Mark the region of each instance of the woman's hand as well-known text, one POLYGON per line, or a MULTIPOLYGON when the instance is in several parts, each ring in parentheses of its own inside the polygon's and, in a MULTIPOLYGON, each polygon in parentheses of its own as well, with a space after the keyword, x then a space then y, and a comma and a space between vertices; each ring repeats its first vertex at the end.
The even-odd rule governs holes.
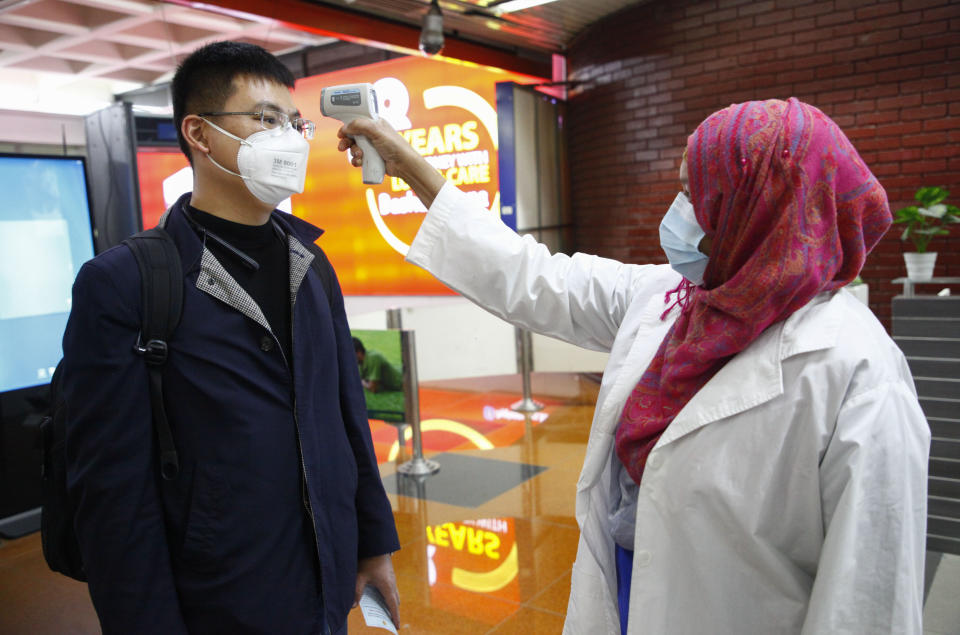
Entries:
POLYGON ((358 167, 362 165, 363 152, 355 143, 353 137, 360 135, 365 136, 378 151, 384 161, 387 174, 400 177, 420 160, 419 156, 407 142, 390 125, 385 119, 381 118, 376 121, 365 118, 359 118, 339 129, 337 134, 340 139, 338 146, 339 151, 350 150, 353 165, 358 167))
POLYGON ((443 176, 419 155, 401 135, 395 131, 385 119, 381 118, 376 121, 365 118, 358 118, 338 130, 338 151, 350 150, 351 161, 354 166, 363 166, 363 153, 352 137, 360 135, 365 136, 377 150, 384 162, 387 175, 401 178, 408 183, 424 204, 429 207, 445 182, 443 176))

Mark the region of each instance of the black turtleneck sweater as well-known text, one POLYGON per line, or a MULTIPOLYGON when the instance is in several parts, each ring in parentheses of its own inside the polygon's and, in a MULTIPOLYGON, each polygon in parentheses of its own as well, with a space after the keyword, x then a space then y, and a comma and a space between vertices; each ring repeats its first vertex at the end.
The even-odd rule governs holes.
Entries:
POLYGON ((276 231, 272 222, 259 226, 244 225, 215 216, 188 205, 188 212, 194 221, 255 261, 260 267, 255 270, 211 237, 206 240, 206 246, 229 273, 259 306, 283 350, 288 366, 292 366, 291 347, 291 313, 289 283, 289 249, 286 236, 282 236, 276 231))

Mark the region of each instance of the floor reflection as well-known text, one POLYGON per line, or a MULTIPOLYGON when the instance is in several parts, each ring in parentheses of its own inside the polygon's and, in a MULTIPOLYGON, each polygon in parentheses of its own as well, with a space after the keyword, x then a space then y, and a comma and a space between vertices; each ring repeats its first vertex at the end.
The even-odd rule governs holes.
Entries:
MULTIPOLYGON (((569 578, 579 535, 574 518, 575 485, 582 463, 597 386, 591 379, 572 374, 533 374, 533 393, 546 409, 526 416, 508 409, 518 399, 519 376, 427 383, 420 391, 424 455, 442 465, 439 474, 415 478, 396 474, 397 466, 412 457, 410 443, 400 450, 394 426, 371 424, 385 485, 392 502, 403 549, 393 557, 402 595, 402 633, 560 633, 569 593, 569 578), (425 425, 432 421, 449 421, 458 426, 425 425)), ((355 618, 351 617, 350 632, 372 633, 355 618)))
POLYGON ((426 527, 426 562, 431 604, 452 607, 455 613, 495 625, 514 612, 509 604, 494 600, 504 600, 516 604, 520 602, 519 569, 519 558, 513 518, 467 520, 426 527))
POLYGON ((498 460, 484 456, 471 456, 451 452, 430 456, 431 460, 440 464, 440 471, 432 476, 414 477, 401 474, 391 474, 383 477, 384 487, 388 493, 417 498, 464 507, 475 508, 515 488, 548 468, 544 466, 498 460))
MULTIPOLYGON (((475 394, 470 392, 421 388, 419 395, 421 410, 421 429, 424 452, 440 452, 465 448, 489 449, 511 445, 523 436, 528 425, 536 426, 545 423, 559 404, 554 400, 545 400, 545 410, 526 416, 510 410, 509 406, 516 400, 516 396, 509 394, 475 394)), ((406 447, 410 447, 412 435, 411 426, 390 423, 379 420, 370 420, 370 425, 378 462, 383 463, 395 460, 399 453, 399 435, 403 434, 406 447)))

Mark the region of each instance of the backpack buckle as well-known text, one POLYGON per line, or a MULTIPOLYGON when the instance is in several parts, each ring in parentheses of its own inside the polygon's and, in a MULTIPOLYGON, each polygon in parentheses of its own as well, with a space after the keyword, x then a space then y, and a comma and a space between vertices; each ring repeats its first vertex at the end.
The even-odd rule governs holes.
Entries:
POLYGON ((139 334, 138 340, 134 348, 137 353, 144 356, 147 364, 152 365, 161 365, 165 363, 168 355, 168 347, 165 341, 156 339, 150 340, 144 345, 139 334))

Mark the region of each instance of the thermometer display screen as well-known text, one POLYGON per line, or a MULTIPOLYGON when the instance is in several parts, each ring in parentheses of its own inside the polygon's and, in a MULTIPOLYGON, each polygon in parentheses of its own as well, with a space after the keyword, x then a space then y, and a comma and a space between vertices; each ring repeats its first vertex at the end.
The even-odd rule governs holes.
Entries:
POLYGON ((360 106, 362 101, 360 91, 349 91, 347 92, 342 92, 331 94, 331 104, 339 106, 360 106))

